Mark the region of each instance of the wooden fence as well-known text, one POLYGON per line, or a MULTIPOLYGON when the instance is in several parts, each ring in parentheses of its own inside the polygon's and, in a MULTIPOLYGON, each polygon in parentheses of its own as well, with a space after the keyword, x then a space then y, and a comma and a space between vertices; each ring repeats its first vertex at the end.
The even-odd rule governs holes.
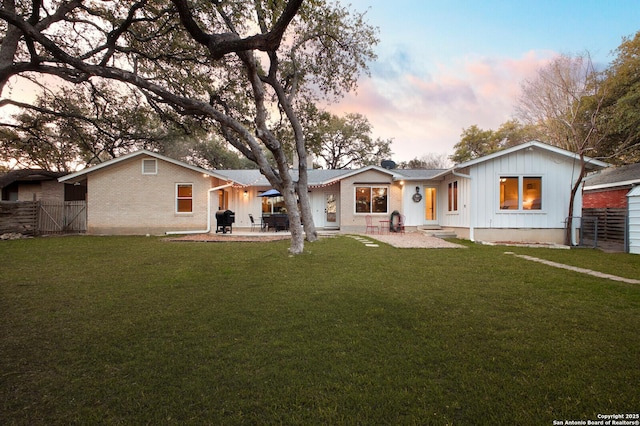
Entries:
POLYGON ((18 233, 32 236, 38 234, 38 202, 22 202, 0 201, 0 235, 7 233, 18 233))
POLYGON ((582 210, 582 230, 584 238, 589 240, 618 242, 623 243, 626 241, 627 229, 627 208, 588 208, 582 210))
POLYGON ((20 233, 26 235, 77 233, 86 232, 87 226, 86 201, 48 202, 10 202, 2 201, 0 205, 0 234, 9 233, 20 233))

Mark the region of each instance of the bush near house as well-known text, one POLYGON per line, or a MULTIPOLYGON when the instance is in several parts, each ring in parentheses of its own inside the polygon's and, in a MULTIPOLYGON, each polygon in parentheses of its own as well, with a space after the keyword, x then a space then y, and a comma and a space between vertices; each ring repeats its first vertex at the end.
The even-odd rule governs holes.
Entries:
MULTIPOLYGON (((442 250, 370 248, 350 238, 338 237, 309 244, 306 253, 291 258, 285 254, 288 242, 252 243, 170 243, 154 238, 85 236, 2 241, 0 273, 0 416, 5 424, 552 424, 555 419, 595 420, 598 414, 636 412, 640 406, 638 356, 640 352, 640 287, 553 268, 504 254, 506 248, 469 245, 467 249, 442 250)), ((507 249, 637 279, 640 273, 636 256, 624 254, 607 254, 592 250, 507 249)))

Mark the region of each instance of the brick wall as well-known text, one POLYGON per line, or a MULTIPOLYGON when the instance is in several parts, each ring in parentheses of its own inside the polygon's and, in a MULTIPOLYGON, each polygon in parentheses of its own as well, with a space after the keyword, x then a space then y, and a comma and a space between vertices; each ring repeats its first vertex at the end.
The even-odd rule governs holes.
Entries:
POLYGON ((204 229, 207 223, 207 191, 210 187, 210 179, 195 171, 157 159, 157 174, 147 175, 142 173, 142 157, 136 157, 132 159, 95 172, 89 175, 88 182, 87 208, 88 212, 88 232, 96 234, 160 234, 168 231, 204 229), (188 214, 176 212, 176 183, 193 183, 193 212, 188 214))
POLYGON ((629 191, 628 187, 623 189, 593 191, 585 192, 583 196, 583 208, 626 208, 627 204, 627 198, 626 196, 629 191))

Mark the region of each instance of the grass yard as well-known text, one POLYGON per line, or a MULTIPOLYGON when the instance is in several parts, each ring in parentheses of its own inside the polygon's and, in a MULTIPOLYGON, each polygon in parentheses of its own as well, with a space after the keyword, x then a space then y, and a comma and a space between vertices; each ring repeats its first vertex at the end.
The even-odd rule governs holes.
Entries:
POLYGON ((552 425, 554 420, 597 420, 597 415, 640 412, 640 285, 623 284, 550 267, 505 254, 510 251, 640 279, 640 257, 593 250, 558 250, 493 247, 468 244, 466 249, 397 249, 384 245, 373 249, 345 236, 307 244, 305 254, 289 257, 287 241, 264 243, 170 243, 157 238, 87 236, 0 241, 0 422, 5 425, 106 424, 390 424, 528 424, 552 425))

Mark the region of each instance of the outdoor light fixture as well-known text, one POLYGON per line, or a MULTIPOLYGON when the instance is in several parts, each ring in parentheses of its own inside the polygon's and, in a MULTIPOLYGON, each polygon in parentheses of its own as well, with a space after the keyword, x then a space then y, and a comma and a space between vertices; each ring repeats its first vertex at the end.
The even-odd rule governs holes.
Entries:
POLYGON ((249 191, 245 190, 243 195, 244 195, 245 198, 249 197, 248 196, 248 192, 249 191))

